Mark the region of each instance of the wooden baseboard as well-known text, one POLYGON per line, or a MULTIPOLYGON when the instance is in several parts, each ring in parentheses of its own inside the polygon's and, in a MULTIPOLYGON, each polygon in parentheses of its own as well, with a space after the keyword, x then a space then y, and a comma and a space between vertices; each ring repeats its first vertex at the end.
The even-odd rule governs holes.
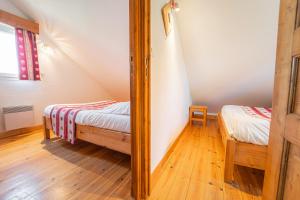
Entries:
POLYGON ((34 131, 41 129, 42 129, 43 125, 37 125, 35 126, 23 128, 18 129, 9 131, 1 132, 0 133, 0 139, 12 136, 20 135, 26 133, 34 131))
POLYGON ((152 190, 156 184, 162 172, 162 169, 164 165, 165 165, 171 154, 174 150, 183 134, 188 127, 189 126, 189 122, 188 121, 184 128, 179 135, 175 140, 170 146, 167 152, 159 163, 155 169, 151 174, 151 184, 150 191, 152 191, 152 190))
POLYGON ((207 119, 213 120, 217 120, 217 114, 213 113, 208 113, 207 115, 207 119))

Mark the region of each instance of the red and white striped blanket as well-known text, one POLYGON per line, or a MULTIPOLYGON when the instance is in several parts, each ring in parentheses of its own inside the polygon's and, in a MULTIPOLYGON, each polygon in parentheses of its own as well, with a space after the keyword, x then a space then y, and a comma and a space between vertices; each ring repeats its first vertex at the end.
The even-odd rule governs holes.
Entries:
POLYGON ((243 110, 248 114, 254 117, 263 118, 269 120, 271 120, 272 109, 270 108, 253 107, 246 106, 242 106, 243 110))
POLYGON ((74 144, 76 139, 75 132, 75 120, 77 115, 79 111, 86 110, 100 110, 106 107, 115 103, 118 103, 115 101, 103 101, 99 102, 83 104, 79 104, 61 105, 55 105, 52 109, 50 113, 50 117, 53 131, 57 136, 62 138, 68 141, 73 144, 74 144))

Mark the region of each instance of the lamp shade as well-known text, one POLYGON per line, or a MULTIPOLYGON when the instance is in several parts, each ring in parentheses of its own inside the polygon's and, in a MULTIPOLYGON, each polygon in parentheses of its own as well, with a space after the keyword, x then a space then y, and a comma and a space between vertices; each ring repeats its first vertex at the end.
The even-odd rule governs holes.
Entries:
POLYGON ((171 0, 170 2, 172 10, 175 10, 176 12, 180 10, 178 2, 174 1, 176 0, 171 0))

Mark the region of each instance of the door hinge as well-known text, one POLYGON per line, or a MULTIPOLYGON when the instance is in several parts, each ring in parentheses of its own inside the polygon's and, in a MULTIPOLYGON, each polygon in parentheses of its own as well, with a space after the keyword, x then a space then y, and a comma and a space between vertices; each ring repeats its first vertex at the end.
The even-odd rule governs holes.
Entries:
POLYGON ((148 55, 145 59, 145 72, 146 78, 148 78, 149 70, 149 58, 148 55))

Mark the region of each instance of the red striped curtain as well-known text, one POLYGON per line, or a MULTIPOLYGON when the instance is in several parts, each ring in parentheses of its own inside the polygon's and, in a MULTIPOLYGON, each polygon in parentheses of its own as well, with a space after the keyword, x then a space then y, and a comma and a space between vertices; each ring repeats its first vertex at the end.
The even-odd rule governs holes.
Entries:
POLYGON ((36 42, 36 38, 35 34, 29 31, 20 28, 16 28, 16 40, 18 57, 19 65, 19 76, 20 80, 40 80, 40 72, 38 59, 38 55, 36 42))

